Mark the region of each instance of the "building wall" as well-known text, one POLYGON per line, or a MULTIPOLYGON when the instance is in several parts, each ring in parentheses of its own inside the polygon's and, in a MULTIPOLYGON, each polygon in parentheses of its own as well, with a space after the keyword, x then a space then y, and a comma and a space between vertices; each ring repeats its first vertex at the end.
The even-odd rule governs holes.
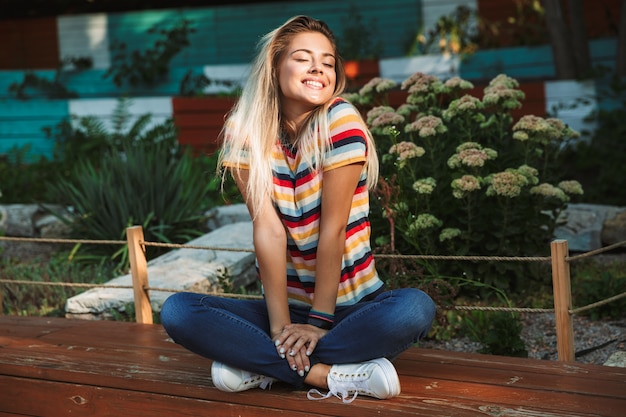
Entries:
MULTIPOLYGON (((450 14, 461 4, 476 9, 491 19, 504 19, 512 14, 513 1, 491 0, 405 0, 342 2, 321 0, 316 2, 270 3, 206 8, 63 16, 55 18, 0 20, 0 154, 6 154, 11 148, 29 145, 31 157, 50 156, 54 142, 44 134, 44 129, 52 127, 70 115, 95 115, 106 120, 111 113, 117 98, 123 95, 133 98, 132 113, 136 115, 151 113, 155 122, 171 116, 179 123, 185 143, 196 145, 213 142, 220 129, 213 124, 200 126, 208 111, 223 112, 221 108, 207 109, 206 105, 190 98, 179 97, 179 83, 187 71, 205 75, 214 80, 242 82, 246 75, 256 42, 265 33, 295 14, 309 14, 326 21, 340 40, 345 26, 350 23, 351 6, 358 4, 358 11, 366 25, 373 25, 384 48, 373 70, 355 78, 354 88, 376 75, 395 79, 400 82, 416 71, 428 72, 444 78, 457 75, 481 85, 501 72, 521 80, 528 97, 523 111, 539 115, 548 114, 561 103, 570 101, 575 82, 567 84, 551 81, 555 74, 549 45, 481 50, 464 60, 441 57, 405 57, 407 49, 418 33, 432 27, 440 16, 450 14), (155 25, 170 26, 181 19, 191 20, 198 31, 191 36, 191 45, 172 61, 168 79, 152 87, 118 88, 105 74, 111 63, 111 45, 117 40, 127 42, 129 49, 147 50, 156 39, 146 32, 155 25), (54 79, 59 62, 66 57, 91 57, 94 68, 84 71, 62 71, 60 80, 68 89, 79 94, 76 99, 49 99, 39 91, 27 91, 32 98, 25 101, 16 100, 8 91, 11 84, 21 82, 26 70, 34 70, 37 76, 50 80, 54 79)), ((596 0, 596 8, 586 15, 590 35, 608 35, 620 0, 596 0)), ((616 51, 615 38, 601 37, 591 41, 591 53, 594 64, 612 67, 616 51)), ((565 114, 570 124, 577 126, 589 110, 585 108, 574 114, 565 114)), ((204 93, 216 93, 229 90, 219 84, 208 88, 204 93)), ((587 95, 594 90, 593 83, 583 83, 580 93, 587 95)))

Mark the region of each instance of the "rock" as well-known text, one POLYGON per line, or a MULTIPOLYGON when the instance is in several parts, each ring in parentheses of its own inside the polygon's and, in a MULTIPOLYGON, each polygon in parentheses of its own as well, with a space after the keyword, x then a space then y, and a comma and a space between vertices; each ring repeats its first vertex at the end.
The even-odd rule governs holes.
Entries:
POLYGON ((0 206, 0 228, 4 233, 4 235, 16 237, 36 237, 36 231, 33 219, 35 215, 40 209, 38 205, 12 204, 10 205, 0 206))
POLYGON ((568 241, 569 250, 575 252, 585 252, 601 248, 603 246, 602 235, 603 230, 606 219, 612 218, 625 209, 613 206, 586 204, 570 204, 567 208, 561 215, 557 221, 560 225, 555 228, 555 239, 563 239, 568 241))
POLYGON ((626 367, 626 351, 619 351, 614 353, 613 353, 603 365, 607 366, 618 367, 626 367))
MULTIPOLYGON (((252 222, 240 222, 221 227, 210 233, 188 242, 192 246, 241 249, 246 251, 228 251, 188 248, 175 249, 149 262, 147 267, 149 287, 169 289, 178 291, 223 292, 223 280, 228 278, 232 287, 237 289, 255 282, 257 278, 252 240, 252 222)), ((123 311, 126 305, 134 301, 133 290, 125 288, 108 288, 104 287, 91 289, 67 300, 65 309, 67 318, 95 319, 104 317, 113 310, 123 311)), ((158 312, 166 298, 171 295, 173 291, 160 291, 150 290, 152 310, 158 312)), ((109 281, 104 285, 113 286, 132 286, 132 277, 128 274, 109 281)))
POLYGON ((615 244, 621 242, 626 241, 626 210, 619 213, 613 217, 605 221, 604 226, 601 233, 602 243, 607 246, 615 244))
POLYGON ((233 223, 251 221, 251 219, 247 208, 245 204, 235 204, 231 205, 212 208, 205 213, 207 220, 207 226, 209 231, 215 230, 224 225, 233 223))

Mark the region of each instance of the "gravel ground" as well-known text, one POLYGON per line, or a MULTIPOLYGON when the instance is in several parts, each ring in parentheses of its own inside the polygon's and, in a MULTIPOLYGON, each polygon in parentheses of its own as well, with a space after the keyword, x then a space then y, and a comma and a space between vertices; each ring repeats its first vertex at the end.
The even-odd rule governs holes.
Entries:
MULTIPOLYGON (((576 362, 603 365, 613 353, 620 351, 626 351, 626 317, 616 321, 593 321, 583 316, 574 316, 573 322, 576 362)), ((529 358, 548 360, 557 360, 556 333, 555 315, 551 313, 527 313, 522 315, 523 327, 521 338, 525 343, 529 358)), ((482 345, 465 337, 442 341, 426 340, 420 342, 420 347, 461 352, 478 352, 482 345)))

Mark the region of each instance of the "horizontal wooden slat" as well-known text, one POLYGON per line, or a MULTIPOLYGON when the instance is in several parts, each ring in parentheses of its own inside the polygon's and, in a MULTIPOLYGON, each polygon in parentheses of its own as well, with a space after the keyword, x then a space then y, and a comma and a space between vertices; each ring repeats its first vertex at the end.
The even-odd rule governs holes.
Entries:
POLYGON ((194 354, 173 343, 161 326, 102 321, 96 322, 48 318, 0 317, 0 409, 0 417, 20 415, 39 416, 83 415, 98 416, 112 415, 121 410, 127 415, 156 417, 173 415, 250 416, 438 416, 542 416, 547 417, 622 416, 626 405, 626 369, 600 366, 410 348, 395 361, 402 387, 402 395, 384 402, 361 396, 348 406, 334 398, 323 401, 307 401, 305 390, 294 390, 286 384, 276 382, 269 391, 253 390, 235 394, 221 392, 212 385, 210 373, 211 361, 194 354))

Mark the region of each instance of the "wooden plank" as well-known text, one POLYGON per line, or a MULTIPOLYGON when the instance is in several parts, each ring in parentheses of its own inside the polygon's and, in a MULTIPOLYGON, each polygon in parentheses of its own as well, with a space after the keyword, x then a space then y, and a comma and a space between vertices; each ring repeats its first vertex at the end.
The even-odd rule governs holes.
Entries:
POLYGON ((173 97, 172 102, 174 114, 195 113, 211 113, 216 111, 226 113, 232 106, 236 100, 235 98, 225 97, 202 97, 204 98, 196 97, 173 97))
POLYGON ((56 69, 60 63, 59 48, 57 37, 57 24, 56 17, 52 17, 6 20, 0 20, 0 57, 0 69, 15 69, 19 70, 38 69, 56 69))
POLYGON ((187 113, 177 114, 174 116, 174 120, 177 126, 181 129, 197 129, 220 128, 224 125, 225 113, 219 112, 194 113, 187 113))
POLYGON ((386 415, 465 416, 490 415, 555 417, 560 416, 622 416, 626 405, 626 369, 602 366, 409 348, 396 362, 402 386, 402 394, 394 399, 383 401, 360 397, 348 407, 336 399, 316 402, 307 401, 305 391, 292 390, 287 384, 275 383, 271 391, 253 390, 235 394, 221 392, 212 385, 210 377, 210 361, 186 350, 170 341, 162 326, 114 322, 94 322, 53 318, 30 318, 0 317, 0 412, 32 415, 64 415, 43 407, 52 407, 56 410, 70 410, 77 415, 87 415, 83 410, 89 405, 89 415, 109 415, 109 403, 127 411, 129 404, 142 404, 141 409, 132 415, 170 415, 172 404, 176 404, 177 415, 192 415, 202 409, 210 409, 213 415, 296 415, 371 416, 386 415), (5 406, 11 400, 33 392, 41 396, 41 400, 13 408, 5 406), (75 398, 79 404, 68 404, 67 398, 75 398))
POLYGON ((220 417, 241 415, 250 416, 282 416, 311 417, 324 414, 286 411, 279 408, 259 407, 254 405, 219 403, 193 398, 110 388, 91 385, 70 384, 20 378, 8 378, 0 376, 0 384, 11 385, 9 390, 0 390, 0 407, 10 412, 25 412, 29 415, 51 417, 72 415, 73 416, 109 416, 118 415, 138 417, 173 416, 184 416, 195 417, 205 415, 220 417))
POLYGON ((218 147, 218 138, 224 124, 225 116, 232 107, 236 99, 231 97, 217 98, 213 97, 203 98, 175 97, 172 100, 174 122, 178 130, 178 140, 180 144, 192 146, 195 149, 204 152, 214 152, 218 147))
MULTIPOLYGON (((580 396, 567 396, 563 398, 549 394, 538 396, 531 390, 524 390, 461 382, 433 380, 429 378, 415 378, 409 382, 403 373, 401 380, 403 387, 403 394, 394 400, 365 405, 370 411, 373 404, 377 407, 384 405, 388 416, 393 409, 396 415, 410 411, 410 416, 419 411, 428 413, 419 415, 440 415, 433 410, 424 410, 424 404, 431 404, 441 411, 448 408, 453 410, 460 409, 479 411, 487 408, 491 410, 522 410, 535 416, 546 415, 554 416, 593 415, 574 408, 571 404, 576 404, 576 400, 586 403, 580 396), (548 408, 544 404, 554 404, 555 410, 549 413, 542 411, 548 408)), ((227 402, 236 402, 241 399, 243 404, 271 404, 283 402, 288 398, 295 403, 307 403, 303 392, 291 392, 283 386, 282 388, 274 388, 271 393, 257 390, 239 394, 228 394, 216 392, 227 402)), ((139 401, 129 393, 141 386, 142 393, 138 395, 141 401, 145 393, 156 393, 155 387, 146 380, 145 368, 134 370, 142 379, 141 383, 135 381, 127 387, 123 387, 128 401, 139 401)), ((182 391, 175 386, 159 393, 164 395, 200 398, 207 401, 207 395, 188 388, 182 391)), ((206 377, 204 384, 195 380, 182 380, 180 384, 192 385, 196 387, 217 391, 211 387, 206 377)), ((108 381, 98 377, 97 384, 101 390, 109 386, 108 381)), ((604 401, 601 415, 621 415, 605 410, 608 403, 604 401)), ((64 398, 75 397, 88 398, 86 395, 73 393, 70 395, 65 393, 64 398)), ((66 363, 63 357, 59 363, 69 368, 77 366, 72 363, 66 363)), ((52 374, 40 375, 40 379, 51 379, 52 374)), ((465 412, 455 412, 455 415, 476 415, 465 412)), ((93 385, 93 376, 92 383, 72 384, 79 386, 93 385)), ((292 404, 288 409, 294 409, 298 404, 292 404)), ((620 411, 623 402, 617 406, 620 411)), ((322 415, 319 409, 316 415, 322 415)), ((37 393, 42 390, 37 386, 37 393)), ((108 402, 112 400, 102 398, 108 402)), ((359 415, 373 415, 368 413, 359 415)), ((152 402, 158 401, 153 398, 152 402)), ((114 394, 113 399, 117 398, 114 394)))
MULTIPOLYGON (((407 373, 414 372, 418 375, 423 375, 430 366, 437 375, 445 369, 444 365, 453 368, 462 367, 471 373, 471 378, 482 374, 478 371, 484 370, 488 373, 497 370, 505 370, 517 373, 522 372, 535 373, 539 375, 554 375, 561 378, 597 379, 611 383, 615 383, 619 386, 626 383, 626 368, 612 367, 581 363, 562 363, 553 361, 492 355, 484 355, 469 353, 422 349, 411 349, 400 355, 399 360, 407 360, 417 368, 413 371, 406 369, 407 373)), ((600 391, 604 392, 604 387, 593 387, 592 392, 600 391)), ((626 392, 619 391, 620 395, 626 396, 626 392)), ((464 376, 462 380, 469 380, 464 376)))
MULTIPOLYGON (((452 399, 459 403, 479 401, 482 406, 503 406, 509 408, 515 408, 522 405, 529 410, 545 411, 557 415, 594 415, 598 414, 604 416, 623 416, 623 411, 626 406, 626 398, 604 397, 600 398, 590 395, 584 395, 556 390, 539 390, 532 387, 527 388, 508 385, 504 382, 497 384, 475 383, 456 380, 443 380, 435 377, 431 378, 424 378, 414 377, 408 380, 400 378, 404 383, 403 389, 405 394, 428 396, 429 398, 452 399)), ((461 367, 459 371, 460 376, 464 374, 461 367)))
POLYGON ((10 337, 15 339, 24 338, 36 338, 51 334, 62 329, 72 328, 76 328, 78 323, 72 320, 55 318, 39 317, 26 318, 17 316, 0 316, 0 336, 10 337))
MULTIPOLYGON (((149 393, 241 404, 255 404, 261 407, 273 407, 278 403, 283 408, 300 412, 316 409, 316 414, 344 415, 377 416, 390 405, 363 397, 359 402, 352 405, 352 411, 347 413, 340 412, 335 408, 344 406, 336 400, 312 403, 306 400, 306 391, 293 391, 287 384, 276 383, 270 391, 254 390, 236 394, 224 393, 213 387, 210 381, 210 362, 195 355, 195 361, 201 360, 206 366, 193 369, 181 365, 180 357, 172 358, 171 362, 176 367, 168 368, 167 362, 163 363, 150 362, 145 358, 139 360, 132 356, 132 351, 112 351, 106 355, 95 347, 87 350, 73 348, 69 353, 64 346, 37 346, 34 352, 23 352, 30 346, 13 346, 13 352, 8 352, 5 346, 0 364, 5 375, 32 380, 47 380, 59 383, 85 386, 96 385, 102 389, 106 387, 124 390, 129 392, 138 390, 149 393), (98 362, 90 361, 89 356, 97 356, 98 362), (22 347, 22 355, 18 352, 22 347)), ((393 407, 399 416, 409 411, 411 416, 416 409, 424 408, 428 415, 432 415, 432 407, 406 403, 399 403, 393 407)))

